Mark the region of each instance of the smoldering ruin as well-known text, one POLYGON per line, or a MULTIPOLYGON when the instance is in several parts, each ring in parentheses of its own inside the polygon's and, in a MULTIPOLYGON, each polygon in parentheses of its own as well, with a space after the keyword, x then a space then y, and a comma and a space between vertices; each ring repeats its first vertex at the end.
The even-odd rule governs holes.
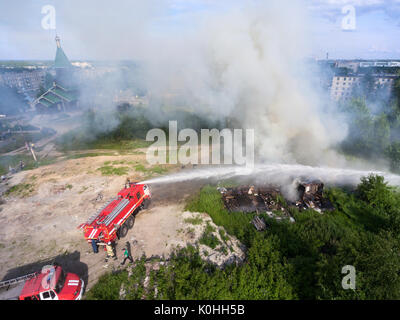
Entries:
MULTIPOLYGON (((294 179, 292 186, 295 191, 296 196, 293 198, 288 196, 287 190, 280 186, 270 184, 248 185, 242 185, 237 187, 223 188, 217 188, 222 195, 223 202, 225 207, 229 212, 259 213, 266 213, 268 216, 277 220, 288 219, 292 222, 294 221, 290 214, 290 208, 298 209, 300 212, 308 209, 312 209, 322 214, 323 212, 335 209, 332 204, 324 194, 324 183, 318 180, 294 179)), ((253 223, 258 230, 262 230, 266 227, 264 221, 258 217, 254 218, 253 223)))

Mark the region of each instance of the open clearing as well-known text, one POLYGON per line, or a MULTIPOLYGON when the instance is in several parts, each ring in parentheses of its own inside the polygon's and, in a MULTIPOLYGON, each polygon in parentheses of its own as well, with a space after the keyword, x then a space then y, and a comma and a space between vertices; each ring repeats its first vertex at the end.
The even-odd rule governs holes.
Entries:
MULTIPOLYGON (((140 181, 163 172, 179 170, 175 167, 155 168, 147 167, 143 150, 137 150, 134 154, 85 157, 61 161, 32 170, 17 173, 2 187, 7 191, 3 197, 4 202, 0 207, 0 221, 3 227, 0 233, 0 279, 6 277, 9 270, 53 257, 79 251, 80 262, 87 265, 88 273, 86 277, 89 289, 103 273, 119 268, 123 257, 121 249, 126 241, 131 241, 133 258, 139 258, 143 253, 147 256, 168 255, 173 248, 197 242, 207 225, 212 224, 214 229, 219 230, 206 215, 184 212, 184 200, 200 188, 199 184, 188 183, 176 184, 174 186, 158 185, 151 186, 153 197, 149 208, 140 212, 136 218, 135 224, 126 237, 117 243, 117 261, 104 262, 106 252, 93 253, 91 247, 85 240, 81 230, 76 228, 121 189, 128 177, 131 181, 140 181)), ((229 259, 231 255, 222 256, 217 252, 210 249, 208 255, 210 260, 220 264, 229 259)), ((244 255, 235 239, 228 239, 227 244, 239 259, 244 255)))

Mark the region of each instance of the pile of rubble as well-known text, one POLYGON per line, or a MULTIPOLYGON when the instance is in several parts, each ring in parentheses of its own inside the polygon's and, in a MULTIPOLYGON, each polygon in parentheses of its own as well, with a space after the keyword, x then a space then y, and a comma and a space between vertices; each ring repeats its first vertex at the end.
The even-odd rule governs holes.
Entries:
MULTIPOLYGON (((323 192, 324 184, 320 181, 303 181, 295 182, 297 194, 297 200, 293 201, 286 199, 281 191, 280 187, 272 186, 243 186, 232 188, 217 188, 221 192, 224 205, 229 212, 262 213, 266 213, 271 217, 276 217, 278 221, 283 218, 289 218, 293 223, 293 219, 288 212, 288 208, 297 208, 300 210, 313 209, 320 212, 333 209, 332 204, 324 197, 323 192)), ((260 219, 251 221, 258 231, 265 229, 265 223, 260 219)))
POLYGON ((300 199, 295 202, 296 208, 297 206, 300 210, 309 208, 315 210, 321 213, 323 211, 329 210, 333 210, 334 208, 330 201, 326 198, 324 198, 323 193, 324 184, 320 181, 305 181, 298 183, 297 191, 300 199))
POLYGON ((244 212, 248 213, 261 211, 261 212, 277 210, 282 210, 282 205, 278 201, 279 196, 281 193, 279 188, 271 187, 261 187, 257 188, 254 186, 242 186, 235 188, 219 188, 218 190, 221 192, 225 206, 230 212, 244 212))
POLYGON ((264 220, 265 219, 259 218, 261 217, 256 216, 251 222, 257 230, 258 231, 262 231, 266 230, 266 224, 264 220))

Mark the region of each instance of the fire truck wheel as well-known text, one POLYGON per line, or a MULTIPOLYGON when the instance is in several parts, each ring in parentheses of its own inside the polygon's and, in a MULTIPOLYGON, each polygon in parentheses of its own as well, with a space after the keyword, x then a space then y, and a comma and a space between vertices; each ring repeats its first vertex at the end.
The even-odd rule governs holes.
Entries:
POLYGON ((143 209, 147 209, 149 207, 150 203, 150 199, 144 199, 144 200, 142 205, 143 209))
POLYGON ((126 222, 127 227, 130 229, 134 226, 135 218, 136 217, 132 216, 128 218, 126 222))
POLYGON ((125 237, 128 231, 128 227, 124 224, 125 225, 122 225, 119 231, 119 235, 121 239, 122 238, 125 237))

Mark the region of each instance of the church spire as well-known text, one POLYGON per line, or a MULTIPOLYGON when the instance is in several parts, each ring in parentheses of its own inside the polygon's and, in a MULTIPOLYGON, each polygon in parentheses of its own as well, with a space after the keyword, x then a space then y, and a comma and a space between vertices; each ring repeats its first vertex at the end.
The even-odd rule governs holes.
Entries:
POLYGON ((60 38, 57 34, 55 38, 55 39, 57 46, 57 48, 61 48, 60 42, 60 38))
POLYGON ((57 48, 56 55, 54 65, 55 68, 67 68, 71 67, 71 64, 61 47, 60 40, 60 38, 57 34, 55 39, 57 46, 57 48))

